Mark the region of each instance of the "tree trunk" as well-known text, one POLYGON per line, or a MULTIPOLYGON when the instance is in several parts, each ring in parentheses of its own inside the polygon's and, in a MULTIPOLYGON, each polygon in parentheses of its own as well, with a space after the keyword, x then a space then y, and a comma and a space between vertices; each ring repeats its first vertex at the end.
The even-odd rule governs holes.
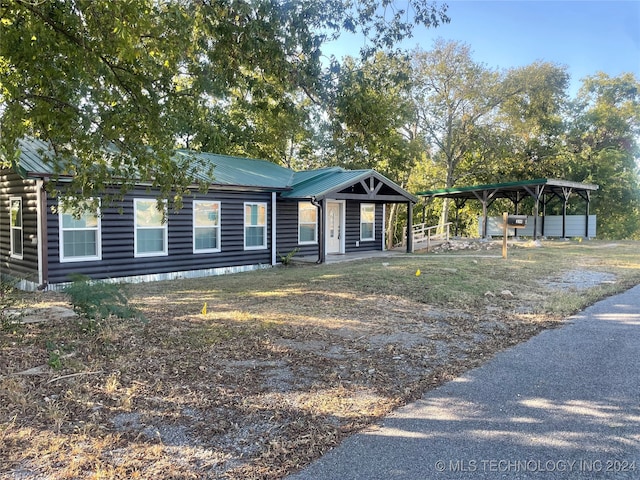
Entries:
MULTIPOLYGON (((442 233, 444 230, 444 226, 448 221, 449 208, 450 204, 450 199, 444 197, 440 219, 439 224, 438 233, 442 233)), ((447 163, 447 176, 446 181, 445 188, 452 188, 454 183, 454 173, 456 162, 453 160, 449 160, 447 163)))
POLYGON ((387 250, 393 249, 394 244, 394 235, 396 230, 398 214, 398 210, 399 204, 393 202, 388 209, 388 219, 386 223, 386 240, 387 250))

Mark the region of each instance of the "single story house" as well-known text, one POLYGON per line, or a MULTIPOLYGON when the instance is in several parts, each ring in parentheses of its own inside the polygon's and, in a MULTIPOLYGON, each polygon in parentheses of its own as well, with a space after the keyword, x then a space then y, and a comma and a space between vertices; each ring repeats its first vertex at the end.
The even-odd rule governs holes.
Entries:
MULTIPOLYGON (((29 290, 61 287, 69 282, 71 273, 84 274, 93 279, 133 282, 204 276, 244 271, 274 265, 291 252, 304 256, 317 255, 319 264, 328 256, 359 251, 385 250, 385 205, 392 203, 406 203, 410 212, 418 199, 387 178, 373 170, 347 170, 337 167, 297 172, 267 161, 203 153, 177 151, 178 156, 194 155, 206 164, 214 164, 214 178, 207 193, 196 192, 185 199, 182 210, 167 212, 165 222, 153 191, 142 184, 129 192, 124 199, 100 210, 99 214, 87 212, 78 218, 59 208, 59 201, 48 194, 47 183, 54 181, 51 151, 46 143, 33 138, 20 141, 20 155, 14 169, 0 171, 0 275, 17 281, 20 288, 29 290)), ((412 250, 411 239, 407 238, 407 252, 412 250)))

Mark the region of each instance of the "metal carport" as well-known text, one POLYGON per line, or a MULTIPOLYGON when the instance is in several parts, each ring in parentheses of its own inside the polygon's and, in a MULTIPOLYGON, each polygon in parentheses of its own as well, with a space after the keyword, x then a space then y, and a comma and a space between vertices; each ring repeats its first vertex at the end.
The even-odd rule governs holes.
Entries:
POLYGON ((537 237, 537 223, 540 218, 542 222, 542 233, 544 237, 544 219, 547 204, 557 198, 562 204, 562 224, 563 238, 565 238, 567 205, 571 196, 575 193, 585 201, 585 212, 586 220, 585 237, 589 239, 589 224, 588 219, 591 193, 599 189, 598 185, 555 179, 536 179, 530 180, 463 187, 417 192, 417 196, 428 198, 446 198, 453 199, 456 207, 456 212, 464 206, 468 200, 476 200, 481 202, 484 221, 483 238, 487 238, 488 209, 496 199, 505 198, 511 200, 514 205, 515 214, 519 214, 519 205, 525 197, 533 197, 535 201, 533 210, 534 226, 533 231, 537 237))

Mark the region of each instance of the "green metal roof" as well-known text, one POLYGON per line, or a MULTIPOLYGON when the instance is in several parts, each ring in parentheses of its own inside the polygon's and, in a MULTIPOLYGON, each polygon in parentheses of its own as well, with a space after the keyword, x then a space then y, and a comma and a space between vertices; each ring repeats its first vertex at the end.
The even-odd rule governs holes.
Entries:
MULTIPOLYGON (((346 170, 340 167, 333 167, 297 172, 268 161, 184 150, 177 150, 176 161, 188 161, 196 180, 210 182, 214 185, 248 189, 256 189, 282 192, 282 197, 294 199, 312 198, 321 199, 374 177, 385 184, 381 195, 382 199, 385 193, 403 197, 415 203, 418 199, 387 178, 372 170, 346 170), (213 179, 208 175, 213 165, 213 179)), ((20 174, 24 177, 38 177, 54 175, 54 154, 48 144, 38 139, 29 138, 19 141, 20 154, 18 168, 20 174)))
POLYGON ((32 138, 25 138, 18 141, 18 147, 20 151, 20 155, 18 164, 19 174, 26 177, 28 174, 43 175, 53 175, 53 165, 54 152, 47 143, 41 140, 32 138))
POLYGON ((418 199, 387 178, 372 169, 354 170, 348 170, 338 167, 332 167, 311 171, 295 172, 291 191, 283 192, 282 196, 286 198, 314 198, 318 200, 329 197, 353 185, 370 178, 374 177, 383 182, 388 190, 397 195, 404 197, 409 201, 416 203, 418 199))
POLYGON ((339 190, 358 181, 363 171, 359 170, 353 171, 348 171, 338 167, 334 167, 310 171, 295 173, 291 191, 285 193, 283 196, 294 198, 303 198, 314 197, 319 198, 332 191, 339 190))
MULTIPOLYGON (((176 160, 193 160, 203 168, 194 168, 194 175, 197 180, 210 181, 217 185, 237 186, 279 190, 288 188, 294 173, 290 170, 268 161, 243 158, 179 150, 176 154, 176 160), (207 173, 212 165, 215 171, 213 179, 209 178, 207 173)), ((49 176, 54 174, 54 153, 47 143, 37 139, 29 138, 20 140, 18 146, 20 153, 18 165, 19 173, 25 177, 49 176)))
MULTIPOLYGON (((315 198, 319 200, 353 186, 360 188, 362 183, 373 177, 384 184, 379 196, 381 200, 390 195, 397 199, 401 197, 416 203, 418 199, 387 178, 372 170, 346 170, 340 167, 333 167, 297 172, 268 161, 208 153, 203 153, 179 149, 176 153, 176 161, 188 160, 193 171, 194 179, 210 182, 214 185, 248 189, 256 189, 282 192, 281 197, 295 199, 315 198), (213 179, 208 175, 213 165, 213 179)), ((19 141, 20 156, 18 163, 18 173, 24 177, 44 177, 53 175, 55 171, 54 163, 55 155, 48 143, 31 137, 19 141)))
POLYGON ((497 196, 505 196, 520 191, 526 191, 527 187, 548 186, 552 191, 564 188, 571 188, 577 190, 585 190, 594 191, 598 189, 598 185, 555 179, 536 179, 530 180, 470 186, 448 188, 419 192, 418 191, 417 196, 434 197, 461 198, 469 198, 474 199, 478 197, 474 194, 481 191, 494 190, 497 196))
POLYGON ((269 161, 205 153, 198 153, 184 150, 180 150, 176 154, 186 159, 190 158, 203 163, 205 167, 210 165, 214 165, 214 179, 208 178, 204 168, 199 174, 196 169, 196 175, 198 179, 211 182, 216 185, 251 187, 263 189, 281 190, 288 189, 293 177, 293 171, 269 161))

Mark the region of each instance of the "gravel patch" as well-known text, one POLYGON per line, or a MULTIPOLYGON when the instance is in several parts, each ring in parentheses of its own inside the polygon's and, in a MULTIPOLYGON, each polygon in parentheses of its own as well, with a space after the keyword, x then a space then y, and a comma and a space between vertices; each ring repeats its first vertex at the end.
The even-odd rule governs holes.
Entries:
POLYGON ((541 281, 545 286, 552 290, 568 291, 571 290, 586 290, 602 284, 608 284, 615 283, 616 279, 615 275, 610 273, 587 270, 573 270, 565 272, 558 278, 541 281))

